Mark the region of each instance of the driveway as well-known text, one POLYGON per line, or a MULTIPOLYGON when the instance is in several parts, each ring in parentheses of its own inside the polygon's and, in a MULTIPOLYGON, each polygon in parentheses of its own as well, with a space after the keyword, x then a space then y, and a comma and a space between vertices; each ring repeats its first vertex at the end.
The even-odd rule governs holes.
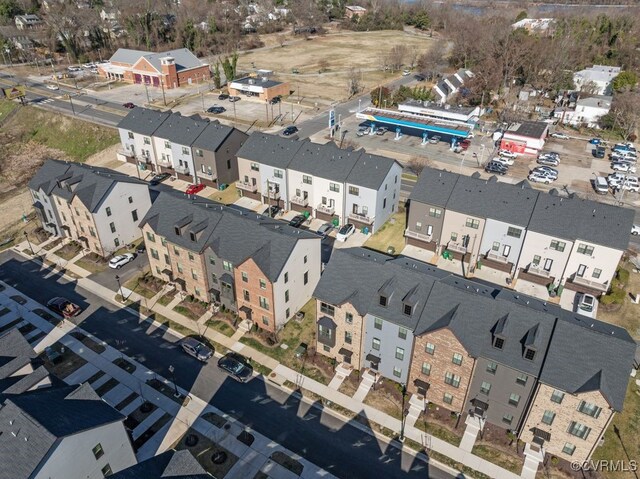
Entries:
POLYGON ((114 269, 108 268, 101 272, 90 275, 89 278, 103 286, 115 291, 118 289, 116 274, 120 279, 120 284, 123 285, 129 280, 139 274, 144 270, 149 268, 148 256, 145 252, 141 254, 137 254, 134 260, 119 269, 114 269))

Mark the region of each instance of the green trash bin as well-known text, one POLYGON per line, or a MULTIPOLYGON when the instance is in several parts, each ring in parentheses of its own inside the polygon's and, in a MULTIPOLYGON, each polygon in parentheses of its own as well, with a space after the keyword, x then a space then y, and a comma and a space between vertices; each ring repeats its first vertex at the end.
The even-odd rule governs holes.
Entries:
POLYGON ((308 211, 304 211, 303 216, 306 218, 304 219, 308 219, 310 216, 310 212, 308 211))
POLYGON ((332 223, 334 227, 338 227, 339 225, 339 219, 337 218, 333 218, 331 223, 332 223))

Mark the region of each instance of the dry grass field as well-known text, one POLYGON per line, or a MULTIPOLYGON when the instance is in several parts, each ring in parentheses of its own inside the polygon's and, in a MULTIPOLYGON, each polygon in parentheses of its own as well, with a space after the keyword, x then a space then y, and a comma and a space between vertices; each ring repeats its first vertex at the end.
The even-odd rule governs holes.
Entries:
MULTIPOLYGON (((336 101, 346 99, 349 74, 351 68, 361 71, 361 76, 365 92, 372 89, 379 84, 401 76, 400 72, 388 73, 381 69, 382 58, 386 57, 395 45, 406 45, 408 53, 404 63, 408 65, 414 52, 421 54, 425 52, 432 46, 433 42, 428 37, 400 31, 378 31, 374 32, 341 32, 312 37, 308 40, 286 34, 287 42, 281 47, 277 45, 243 53, 238 60, 238 71, 251 71, 256 68, 273 70, 276 80, 291 82, 291 90, 300 89, 300 98, 312 103, 315 99, 336 101), (299 74, 292 73, 293 69, 297 69, 299 74)), ((297 90, 292 98, 297 99, 297 90)), ((273 45, 270 40, 266 45, 273 45)))

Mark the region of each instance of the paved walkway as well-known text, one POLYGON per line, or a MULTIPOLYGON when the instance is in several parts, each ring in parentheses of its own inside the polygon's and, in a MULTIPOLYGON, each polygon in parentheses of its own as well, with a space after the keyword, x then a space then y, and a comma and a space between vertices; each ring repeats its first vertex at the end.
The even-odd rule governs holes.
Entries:
MULTIPOLYGON (((273 371, 269 378, 281 386, 286 379, 299 387, 304 388, 356 414, 364 414, 368 420, 399 434, 401 427, 400 420, 362 403, 374 381, 373 376, 365 373, 357 392, 351 397, 301 374, 281 364, 276 360, 238 341, 239 337, 237 332, 233 337, 229 337, 209 328, 204 332, 206 337, 220 344, 226 348, 240 353, 273 371)), ((455 446, 438 438, 425 433, 411 425, 405 423, 405 436, 423 445, 473 469, 493 477, 504 479, 515 479, 521 477, 484 459, 474 455, 467 449, 455 446)), ((131 292, 128 299, 134 302, 139 302, 155 312, 197 333, 196 321, 187 318, 169 308, 154 302, 160 297, 160 293, 150 300, 131 292)), ((66 269, 79 277, 77 284, 106 300, 122 306, 115 302, 115 292, 87 278, 88 272, 73 264, 67 264, 66 269)), ((13 247, 20 255, 26 247, 26 243, 13 247)), ((144 315, 130 308, 125 307, 131 314, 147 319, 144 315)), ((523 469, 523 477, 528 477, 529 471, 523 469)), ((55 258, 55 254, 47 253, 46 258, 55 258)), ((176 336, 182 337, 178 332, 172 331, 176 336)), ((100 368, 112 376, 111 372, 100 368)), ((121 371, 119 367, 111 365, 121 371)))

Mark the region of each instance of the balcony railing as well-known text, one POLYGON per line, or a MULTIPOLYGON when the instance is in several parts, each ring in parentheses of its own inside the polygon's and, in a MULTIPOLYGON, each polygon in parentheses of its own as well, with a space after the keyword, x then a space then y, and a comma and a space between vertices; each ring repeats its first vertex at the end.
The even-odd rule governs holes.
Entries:
POLYGON ((528 273, 545 278, 550 278, 550 272, 538 266, 534 266, 530 265, 527 269, 527 273, 528 273))
POLYGON ((488 253, 486 256, 487 259, 506 264, 508 261, 508 257, 499 254, 493 253, 488 253))
POLYGON ((432 235, 429 235, 420 233, 406 229, 404 233, 405 236, 408 237, 420 240, 426 242, 431 242, 432 240, 432 235))
POLYGON ((175 171, 181 174, 188 175, 190 174, 188 167, 179 166, 175 166, 175 171))
POLYGON ((317 206, 316 210, 321 213, 333 216, 335 212, 335 208, 333 207, 328 206, 324 204, 321 204, 317 206))
POLYGON ((579 284, 599 291, 606 292, 608 289, 607 285, 594 281, 586 279, 580 276, 574 275, 572 282, 575 284, 579 284))
POLYGON ((279 191, 268 190, 267 194, 269 199, 277 200, 280 199, 280 195, 281 196, 279 191))
POLYGON ((306 198, 299 196, 293 196, 290 200, 291 202, 300 206, 304 207, 308 206, 308 198, 306 198))
POLYGON ((239 189, 246 191, 252 192, 256 192, 258 187, 257 188, 257 184, 253 184, 249 182, 240 181, 236 181, 236 187, 239 189))
POLYGON ((136 156, 132 151, 123 149, 119 149, 118 151, 117 149, 117 154, 124 156, 128 158, 132 158, 136 156))
POLYGON ((455 243, 448 243, 446 247, 447 250, 458 253, 465 254, 467 253, 467 248, 459 244, 455 243))
POLYGON ((368 224, 372 224, 374 218, 362 214, 354 213, 353 212, 348 215, 348 218, 361 223, 368 224))

